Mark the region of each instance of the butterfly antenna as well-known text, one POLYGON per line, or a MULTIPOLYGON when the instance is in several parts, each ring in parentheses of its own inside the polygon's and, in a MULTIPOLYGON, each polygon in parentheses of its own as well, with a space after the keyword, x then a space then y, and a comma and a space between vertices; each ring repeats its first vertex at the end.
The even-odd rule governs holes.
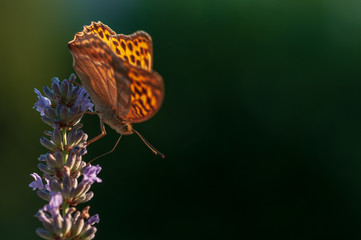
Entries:
POLYGON ((95 160, 99 158, 109 154, 113 152, 120 141, 120 140, 122 136, 121 134, 113 148, 109 151, 94 158, 90 161, 89 160, 89 164, 95 160))
POLYGON ((134 129, 133 130, 141 139, 147 146, 155 155, 159 154, 162 158, 165 158, 165 156, 150 144, 141 134, 134 129))

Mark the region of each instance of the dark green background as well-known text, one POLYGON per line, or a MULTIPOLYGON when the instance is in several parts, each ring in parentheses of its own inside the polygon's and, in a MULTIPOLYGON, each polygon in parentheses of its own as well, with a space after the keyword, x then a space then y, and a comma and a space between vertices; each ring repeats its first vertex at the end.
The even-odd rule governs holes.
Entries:
MULTIPOLYGON (((71 55, 66 45, 83 26, 99 20, 108 25, 116 32, 128 34, 140 29, 150 33, 154 42, 154 69, 163 76, 166 87, 165 101, 159 113, 149 121, 135 126, 151 143, 167 156, 164 160, 154 156, 136 135, 124 137, 114 153, 100 159, 102 184, 93 184, 94 197, 90 203, 92 214, 98 213, 100 217, 96 239, 188 239, 360 239, 361 211, 361 2, 357 0, 257 0, 212 1, 208 0, 155 1, 149 0, 100 1, 78 0, 5 1, 1 6, 1 119, 1 158, 0 239, 39 239, 33 231, 42 224, 33 216, 45 203, 27 186, 32 180, 30 173, 37 172, 38 156, 47 151, 38 143, 43 131, 48 129, 32 106, 37 98, 32 89, 50 85, 52 77, 67 78, 73 72, 71 55)), ((112 148, 118 136, 108 127, 108 136, 89 147, 86 161, 112 148)), ((83 129, 92 137, 99 133, 97 116, 85 116, 83 129)))

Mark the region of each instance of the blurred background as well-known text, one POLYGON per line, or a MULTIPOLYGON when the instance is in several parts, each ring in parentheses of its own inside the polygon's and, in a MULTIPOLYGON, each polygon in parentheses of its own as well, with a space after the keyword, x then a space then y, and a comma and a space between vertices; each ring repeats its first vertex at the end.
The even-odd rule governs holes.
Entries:
MULTIPOLYGON (((361 2, 357 0, 303 0, 230 0, 226 1, 198 0, 169 1, 165 0, 113 0, 109 1, 79 0, 40 0, 3 1, 0 14, 2 35, 1 40, 1 140, 0 178, 3 188, 0 200, 0 223, 1 239, 38 239, 34 230, 42 224, 33 216, 45 203, 27 185, 33 180, 28 174, 39 171, 37 158, 47 150, 39 144, 39 139, 48 128, 40 119, 39 114, 32 108, 37 99, 33 89, 51 85, 51 77, 68 78, 73 71, 71 55, 66 44, 86 25, 99 20, 118 33, 130 34, 137 30, 144 30, 152 36, 154 44, 154 69, 163 76, 166 87, 165 101, 159 113, 149 121, 134 125, 153 145, 166 155, 165 159, 154 156, 136 135, 123 137, 115 151, 95 162, 103 167, 99 175, 103 183, 93 185, 94 198, 89 202, 91 215, 98 213, 101 219, 95 239, 159 240, 166 239, 359 239, 361 221, 361 2)), ((119 136, 107 127, 108 135, 89 147, 85 160, 89 160, 111 149, 119 136)), ((92 137, 100 133, 97 116, 84 116, 84 130, 92 137)))

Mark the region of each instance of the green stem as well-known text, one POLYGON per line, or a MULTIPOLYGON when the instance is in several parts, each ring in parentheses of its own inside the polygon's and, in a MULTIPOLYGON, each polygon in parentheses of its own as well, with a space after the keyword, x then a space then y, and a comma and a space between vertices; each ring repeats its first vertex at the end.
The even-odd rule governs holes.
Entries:
MULTIPOLYGON (((62 151, 63 159, 63 164, 65 165, 68 157, 67 144, 67 132, 66 128, 63 128, 62 131, 62 137, 63 147, 62 151)), ((62 214, 64 218, 69 209, 69 204, 68 204, 64 202, 62 204, 62 214)))
POLYGON ((64 201, 62 204, 62 215, 64 218, 69 209, 69 204, 66 204, 64 201))
POLYGON ((68 157, 67 146, 67 132, 66 128, 63 128, 62 131, 63 148, 63 152, 62 150, 63 156, 63 164, 66 164, 66 161, 68 157))

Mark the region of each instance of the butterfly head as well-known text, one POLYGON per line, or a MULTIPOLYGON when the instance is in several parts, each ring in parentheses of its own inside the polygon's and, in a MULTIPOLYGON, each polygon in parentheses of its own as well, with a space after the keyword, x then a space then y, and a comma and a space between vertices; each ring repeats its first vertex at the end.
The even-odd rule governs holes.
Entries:
POLYGON ((118 130, 119 133, 123 135, 129 135, 133 133, 134 133, 133 128, 131 123, 127 122, 123 122, 118 130))

